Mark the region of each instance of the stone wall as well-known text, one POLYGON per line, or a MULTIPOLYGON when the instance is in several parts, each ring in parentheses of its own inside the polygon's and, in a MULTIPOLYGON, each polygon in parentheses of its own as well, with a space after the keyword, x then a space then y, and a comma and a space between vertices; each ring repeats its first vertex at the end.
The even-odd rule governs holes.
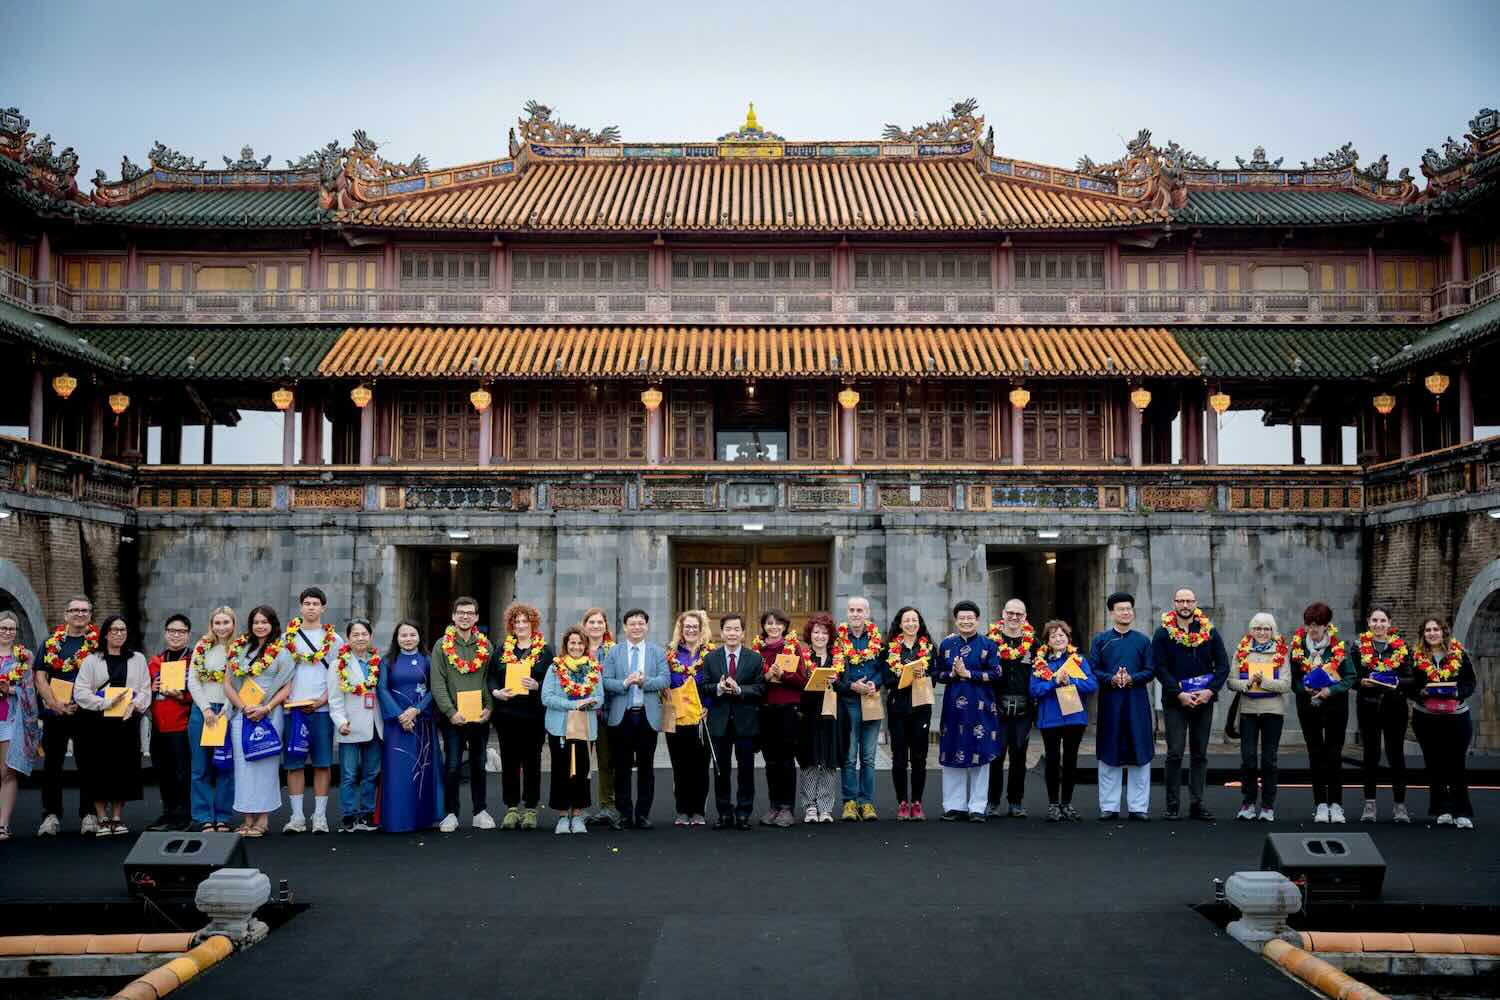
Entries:
POLYGON ((12 516, 0 520, 0 605, 17 612, 22 621, 22 640, 33 649, 50 629, 63 621, 66 604, 76 594, 90 596, 98 616, 124 610, 129 617, 135 610, 133 535, 126 533, 127 518, 118 512, 76 503, 21 496, 8 496, 6 502, 12 516))

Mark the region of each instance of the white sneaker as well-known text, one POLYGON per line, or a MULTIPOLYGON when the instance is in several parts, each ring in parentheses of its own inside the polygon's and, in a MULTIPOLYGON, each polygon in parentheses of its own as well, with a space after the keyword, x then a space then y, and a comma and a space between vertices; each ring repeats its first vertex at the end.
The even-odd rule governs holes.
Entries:
POLYGON ((571 818, 571 832, 574 834, 586 834, 587 831, 585 819, 580 815, 576 815, 571 818))
POLYGON ((487 747, 486 752, 486 758, 485 771, 488 773, 500 773, 502 768, 501 758, 498 749, 494 747, 487 747))
POLYGON ((819 822, 819 816, 818 811, 815 805, 809 805, 806 809, 803 822, 806 824, 811 824, 819 822))
POLYGON ((1365 823, 1372 823, 1377 822, 1378 816, 1377 805, 1376 800, 1370 799, 1366 799, 1363 808, 1360 818, 1360 822, 1365 823))
POLYGON ((293 835, 307 832, 307 824, 305 818, 300 816, 294 816, 286 822, 281 833, 288 835, 293 835))
POLYGON ((1315 823, 1329 823, 1331 810, 1329 805, 1325 803, 1321 803, 1317 805, 1313 821, 1315 823))
POLYGON ((51 836, 57 836, 60 832, 60 822, 58 816, 54 814, 47 814, 36 832, 38 837, 51 836))
POLYGON ((493 830, 496 826, 495 822, 487 810, 482 810, 474 816, 472 822, 473 828, 481 830, 493 830))
POLYGON ((1450 826, 1455 825, 1454 817, 1448 813, 1442 813, 1436 819, 1436 824, 1440 826, 1450 826))
POLYGON ((1399 803, 1394 806, 1393 813, 1393 822, 1401 824, 1409 824, 1411 821, 1407 806, 1403 803, 1399 803))
POLYGON ((80 834, 84 836, 90 836, 97 835, 100 830, 98 819, 94 814, 89 814, 84 816, 80 824, 80 834))
POLYGON ((1267 822, 1274 822, 1275 818, 1274 809, 1262 808, 1259 813, 1258 819, 1267 822))
POLYGON ((1256 817, 1256 810, 1255 806, 1248 804, 1244 804, 1239 810, 1236 815, 1236 820, 1254 820, 1256 817))
POLYGON ((315 815, 312 820, 311 830, 315 834, 329 834, 329 829, 327 820, 325 815, 315 815))
POLYGON ((1346 819, 1345 814, 1340 804, 1333 804, 1329 806, 1329 822, 1336 824, 1346 824, 1346 819))
POLYGON ((1470 817, 1460 816, 1455 819, 1454 824, 1457 829, 1463 829, 1470 830, 1474 829, 1474 825, 1473 821, 1470 817))
POLYGON ((452 833, 458 828, 459 822, 455 814, 449 813, 444 818, 438 827, 441 833, 452 833))
POLYGON ((564 815, 559 818, 554 832, 559 835, 572 833, 572 823, 569 816, 564 815))

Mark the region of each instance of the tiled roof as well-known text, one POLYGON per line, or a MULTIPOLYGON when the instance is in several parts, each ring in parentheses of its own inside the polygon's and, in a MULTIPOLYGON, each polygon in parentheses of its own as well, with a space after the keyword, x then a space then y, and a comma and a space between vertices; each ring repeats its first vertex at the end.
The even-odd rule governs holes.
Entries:
POLYGON ((1367 222, 1393 218, 1403 214, 1399 204, 1381 203, 1348 191, 1312 191, 1198 190, 1189 189, 1185 206, 1172 214, 1177 221, 1211 225, 1273 224, 1328 225, 1367 222))
POLYGON ((740 377, 770 375, 834 377, 905 376, 975 376, 1147 374, 1195 374, 1198 370, 1164 328, 875 327, 771 328, 623 327, 357 327, 346 330, 319 367, 320 374, 334 376, 468 374, 488 376, 740 377))
POLYGON ((1413 326, 1321 327, 1291 326, 1274 327, 1187 326, 1174 329, 1173 334, 1187 356, 1195 360, 1206 373, 1239 377, 1311 378, 1368 376, 1376 373, 1371 358, 1383 361, 1413 338, 1413 326))
POLYGON ((100 327, 79 331, 93 344, 109 354, 116 365, 135 375, 162 377, 178 376, 204 379, 303 376, 317 373, 319 362, 340 336, 340 328, 307 326, 245 327, 202 327, 166 326, 158 327, 100 327), (189 368, 186 360, 192 356, 194 365, 189 368), (289 359, 289 365, 283 367, 282 358, 289 359), (119 359, 130 358, 128 367, 119 359))
POLYGON ((1414 340, 1409 333, 1403 344, 1410 343, 1410 350, 1399 350, 1384 366, 1390 369, 1398 369, 1486 338, 1492 338, 1500 333, 1500 298, 1478 307, 1468 313, 1424 328, 1414 340))
POLYGON ((170 226, 257 227, 296 226, 316 225, 324 217, 318 206, 318 193, 314 190, 283 189, 279 190, 174 191, 152 192, 136 201, 117 207, 92 207, 84 211, 85 216, 102 221, 170 226))
POLYGON ((1146 210, 1115 199, 986 177, 971 158, 924 161, 804 162, 534 163, 514 177, 357 208, 337 215, 341 221, 415 228, 489 228, 551 231, 694 230, 794 231, 925 230, 991 230, 999 228, 1090 228, 1166 220, 1166 213, 1146 210))
POLYGON ((80 337, 76 332, 49 317, 32 313, 16 305, 0 301, 0 333, 38 347, 51 354, 55 354, 107 368, 114 368, 113 357, 80 337))

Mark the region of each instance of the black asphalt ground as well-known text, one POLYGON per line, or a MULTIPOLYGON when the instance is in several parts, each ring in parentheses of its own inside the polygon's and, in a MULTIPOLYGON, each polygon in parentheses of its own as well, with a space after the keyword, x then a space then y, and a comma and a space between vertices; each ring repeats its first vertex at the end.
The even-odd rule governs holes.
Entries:
MULTIPOLYGON (((1212 898, 1212 878, 1257 867, 1267 831, 1312 830, 1308 791, 1286 789, 1276 824, 1233 822, 1238 791, 1214 786, 1207 796, 1219 822, 1161 822, 1162 789, 1154 788, 1152 823, 1098 823, 1095 786, 1081 786, 1076 797, 1085 823, 1047 825, 1041 776, 1028 778, 1028 819, 972 824, 897 824, 887 775, 878 775, 881 822, 743 832, 672 828, 668 772, 661 771, 652 831, 557 836, 546 811, 537 833, 478 832, 271 837, 247 842, 251 863, 289 886, 306 909, 259 945, 188 985, 184 995, 263 1000, 310 996, 429 997, 845 997, 970 996, 1294 998, 1308 995, 1190 907, 1212 898)), ((1389 865, 1384 900, 1395 903, 1494 904, 1500 900, 1499 793, 1477 791, 1478 829, 1468 833, 1419 823, 1344 827, 1373 834, 1389 865)), ((38 795, 25 789, 13 827, 20 835, 0 848, 0 917, 6 933, 25 933, 15 901, 124 899, 121 864, 135 836, 88 840, 73 834, 37 841, 38 795)), ((155 813, 154 802, 133 803, 126 817, 136 830, 155 813)), ((926 799, 929 816, 940 813, 940 773, 931 772, 926 799)), ((1412 792, 1416 812, 1425 807, 1425 791, 1412 792)), ((82 907, 76 930, 93 930, 82 907)), ((490 802, 500 798, 491 775, 490 802)))

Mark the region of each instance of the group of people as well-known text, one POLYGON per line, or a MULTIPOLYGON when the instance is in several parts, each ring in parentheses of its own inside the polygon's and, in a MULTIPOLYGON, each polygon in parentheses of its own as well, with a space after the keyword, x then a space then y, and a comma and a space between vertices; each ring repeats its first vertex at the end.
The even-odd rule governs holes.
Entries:
POLYGON ((309 586, 285 628, 269 605, 252 608, 242 625, 232 608, 216 607, 198 639, 184 613, 166 619, 162 652, 147 659, 119 614, 96 623, 87 597, 70 599, 65 618, 35 654, 17 643, 18 619, 0 611, 0 839, 8 839, 19 777, 41 767, 42 837, 61 830, 63 761, 71 743, 77 766, 82 834, 125 834, 124 803, 142 798, 141 715, 148 714, 163 813, 151 827, 265 835, 286 787, 291 808, 282 833, 327 833, 332 764, 339 761, 339 831, 457 830, 466 756, 472 827, 531 831, 539 826, 544 746, 551 764, 549 800, 559 834, 583 834, 590 823, 650 830, 658 739, 666 739, 676 826, 705 826, 711 775, 716 829, 750 829, 756 805, 755 755, 765 758, 766 826, 877 820, 875 762, 881 727, 888 729, 898 821, 923 821, 930 730, 937 715, 943 820, 978 822, 997 816, 1023 818, 1027 747, 1033 726, 1041 731, 1049 822, 1073 821, 1078 752, 1095 702, 1100 820, 1134 819, 1148 820, 1155 723, 1150 683, 1159 685, 1166 744, 1166 820, 1180 819, 1185 754, 1189 819, 1214 819, 1203 800, 1214 702, 1229 688, 1241 736, 1243 820, 1275 820, 1279 746, 1290 695, 1309 753, 1317 823, 1343 823, 1342 753, 1352 697, 1363 751, 1363 822, 1378 820, 1376 791, 1383 749, 1398 822, 1408 822, 1404 743, 1409 724, 1422 747, 1431 788, 1429 811, 1439 825, 1473 828, 1465 770, 1475 672, 1468 655, 1439 619, 1427 618, 1410 644, 1393 629, 1388 610, 1374 607, 1353 646, 1339 636, 1328 605, 1314 602, 1288 640, 1268 613, 1255 614, 1232 653, 1189 589, 1180 589, 1151 637, 1134 628, 1135 598, 1118 592, 1106 600, 1112 624, 1081 653, 1068 623, 1054 619, 1035 629, 1021 600, 1010 600, 987 630, 972 600, 951 608, 956 632, 935 640, 918 608, 900 608, 883 636, 864 597, 849 598, 844 622, 815 613, 798 633, 785 613, 768 610, 756 624, 733 612, 712 623, 702 610, 678 614, 665 647, 652 639, 646 610, 626 610, 617 641, 604 609, 592 608, 550 644, 536 608, 514 603, 494 637, 478 625, 478 602, 465 596, 454 602, 451 625, 429 646, 416 622, 400 621, 382 655, 364 618, 348 620, 342 636, 326 621, 327 595, 309 586), (504 812, 498 824, 489 811, 485 773, 492 733, 497 738, 504 812), (305 802, 308 770, 314 787, 311 816, 305 802), (593 802, 590 770, 597 762, 598 803, 593 802))

